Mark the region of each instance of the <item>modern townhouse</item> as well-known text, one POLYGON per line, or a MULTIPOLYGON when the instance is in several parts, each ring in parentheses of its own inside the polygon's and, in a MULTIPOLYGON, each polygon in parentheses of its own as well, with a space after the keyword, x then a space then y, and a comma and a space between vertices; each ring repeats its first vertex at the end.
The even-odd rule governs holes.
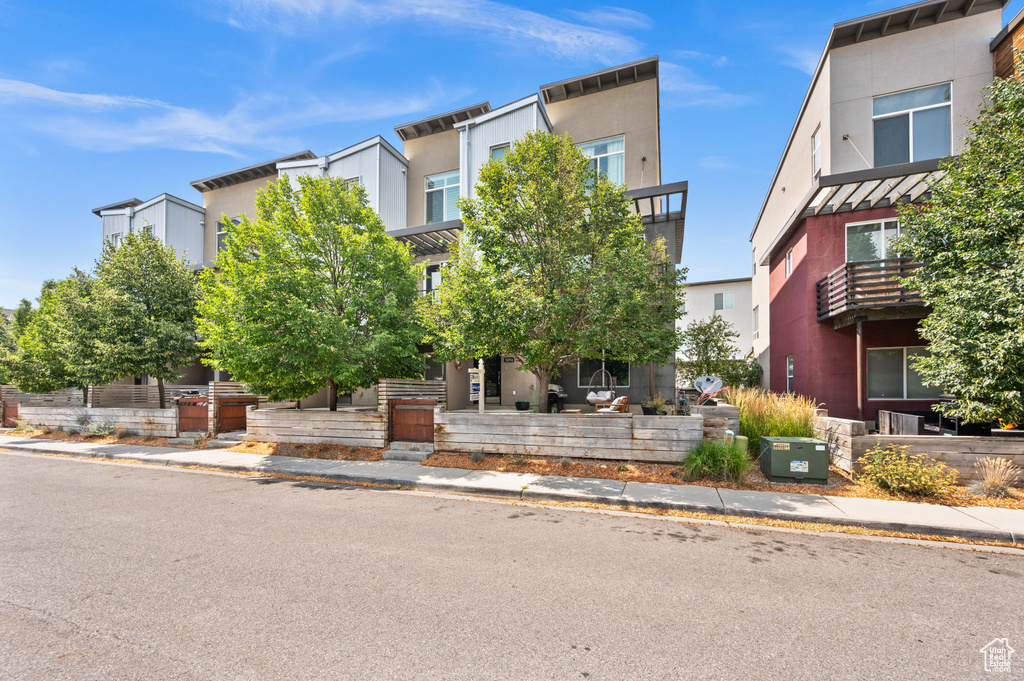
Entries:
POLYGON ((770 389, 805 394, 824 404, 833 416, 873 420, 879 409, 929 410, 942 389, 924 386, 912 366, 911 358, 928 350, 917 329, 928 308, 916 293, 903 289, 892 277, 909 272, 916 264, 901 258, 892 243, 901 231, 896 211, 899 204, 927 200, 928 182, 937 176, 941 160, 962 151, 966 129, 964 123, 975 117, 994 72, 990 41, 1000 32, 1004 0, 930 0, 836 24, 832 29, 750 237, 753 254, 753 311, 760 330, 753 343, 770 389))
MULTIPOLYGON (((556 134, 568 133, 589 157, 596 169, 627 188, 636 211, 644 216, 648 238, 662 237, 675 264, 681 257, 688 183, 661 184, 661 167, 658 57, 647 59, 543 86, 535 93, 495 109, 487 101, 397 126, 395 132, 403 146, 401 153, 380 135, 323 157, 306 151, 191 182, 203 194, 202 266, 213 266, 231 222, 254 214, 256 193, 276 177, 307 175, 338 177, 360 183, 366 190, 370 204, 380 215, 392 237, 412 246, 418 261, 428 263, 423 289, 426 294, 440 283, 450 246, 462 230, 456 200, 461 196, 472 197, 479 169, 492 158, 498 158, 528 131, 542 130, 556 134)), ((650 392, 652 374, 655 392, 673 395, 675 380, 674 362, 659 367, 637 366, 611 358, 584 361, 559 380, 571 403, 583 403, 593 375, 604 367, 612 374, 616 391, 637 403, 650 392)), ((516 399, 532 399, 533 375, 516 370, 521 365, 512 357, 484 357, 486 371, 485 402, 510 406, 516 399)), ((457 409, 470 405, 469 372, 472 357, 463 361, 430 365, 425 377, 446 379, 448 408, 457 409)), ((353 403, 374 403, 373 395, 353 396, 353 403)))
POLYGON ((744 358, 751 353, 753 346, 753 339, 757 336, 759 321, 752 313, 752 279, 748 277, 731 279, 686 283, 685 316, 678 321, 678 328, 683 329, 696 321, 706 321, 716 315, 732 325, 733 329, 739 336, 733 340, 737 350, 732 359, 744 358))

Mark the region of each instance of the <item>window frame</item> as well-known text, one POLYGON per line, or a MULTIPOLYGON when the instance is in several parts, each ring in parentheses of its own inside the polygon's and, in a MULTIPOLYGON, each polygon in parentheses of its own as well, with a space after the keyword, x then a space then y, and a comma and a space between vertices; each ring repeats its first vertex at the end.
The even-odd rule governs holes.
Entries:
POLYGON ((506 150, 498 160, 503 160, 505 154, 507 154, 511 147, 511 142, 505 142, 495 145, 491 146, 489 150, 489 160, 496 160, 494 155, 495 151, 502 149, 506 150))
POLYGON ((785 258, 785 274, 786 278, 790 277, 792 273, 793 269, 793 263, 794 259, 793 254, 794 249, 790 248, 787 252, 785 258))
POLYGON ((865 396, 868 401, 881 402, 888 401, 915 402, 939 400, 939 396, 927 397, 908 397, 909 375, 911 368, 908 361, 909 355, 908 351, 918 349, 928 349, 928 345, 915 345, 913 346, 890 346, 865 348, 865 355, 865 396), (869 359, 871 351, 882 351, 885 350, 902 350, 902 397, 872 397, 870 393, 870 364, 869 359))
POLYGON ((786 389, 786 393, 794 393, 795 383, 794 377, 795 375, 795 362, 794 355, 786 355, 786 380, 787 384, 786 389))
MULTIPOLYGON (((850 222, 844 224, 844 263, 873 262, 869 260, 863 260, 853 261, 849 260, 849 227, 855 227, 875 224, 880 225, 882 234, 883 244, 883 257, 879 260, 888 260, 889 258, 884 257, 886 248, 885 235, 885 227, 887 223, 896 223, 897 239, 902 235, 902 226, 897 218, 883 218, 871 220, 850 222)), ((898 254, 895 258, 899 258, 898 254)))
POLYGON ((453 218, 447 215, 447 198, 444 193, 453 188, 457 192, 456 200, 461 197, 461 184, 462 176, 460 168, 449 170, 424 176, 424 224, 437 224, 452 220, 459 219, 460 215, 457 204, 455 208, 456 214, 453 218), (428 221, 429 194, 435 192, 442 192, 442 220, 436 220, 433 222, 428 221), (435 178, 441 176, 449 176, 453 174, 456 176, 456 181, 452 184, 445 183, 442 187, 427 188, 427 184, 431 178, 435 178))
POLYGON ((112 233, 107 236, 107 239, 115 249, 119 247, 121 239, 121 231, 116 233, 112 233))
POLYGON ((626 153, 625 134, 619 134, 606 137, 598 138, 578 143, 576 145, 582 152, 584 146, 621 139, 622 143, 622 150, 617 152, 595 155, 586 155, 596 173, 600 173, 598 159, 621 154, 622 158, 623 175, 621 185, 626 186, 626 180, 625 155, 626 153))
POLYGON ((713 306, 715 312, 731 310, 734 309, 734 291, 723 291, 713 293, 713 306), (719 307, 719 296, 721 296, 722 303, 722 307, 719 307))
MULTIPOLYGON (((915 159, 914 150, 914 114, 918 112, 946 107, 949 111, 949 128, 950 132, 949 145, 949 155, 953 154, 955 135, 955 129, 952 116, 952 104, 954 100, 953 81, 947 81, 872 96, 872 108, 875 100, 884 97, 901 94, 934 87, 949 86, 949 101, 930 105, 877 115, 872 110, 872 130, 873 152, 876 141, 874 135, 875 121, 899 117, 904 115, 908 116, 908 164, 921 160, 932 160, 930 159, 915 159)), ((876 151, 871 163, 875 167, 890 167, 897 164, 891 164, 887 166, 878 166, 875 161, 876 151)))
POLYGON ((437 272, 439 278, 438 285, 440 285, 443 280, 442 268, 447 265, 448 261, 441 261, 427 263, 423 273, 425 274, 423 291, 424 295, 434 295, 437 289, 433 285, 433 281, 432 276, 433 272, 437 272))
POLYGON ((821 125, 819 124, 811 137, 811 153, 812 175, 812 179, 819 177, 822 171, 821 136, 821 125))
MULTIPOLYGON (((598 360, 594 358, 580 358, 577 362, 577 388, 586 388, 590 387, 590 376, 587 377, 588 383, 584 385, 581 381, 581 368, 582 362, 586 360, 595 361, 600 361, 603 370, 605 367, 606 358, 602 358, 598 360)), ((625 362, 627 369, 626 375, 627 383, 623 385, 610 386, 613 390, 619 388, 630 388, 632 365, 630 362, 625 362)), ((613 360, 606 361, 622 361, 621 360, 613 360)))
POLYGON ((753 307, 752 314, 752 335, 754 340, 757 340, 759 337, 759 305, 753 307))
MULTIPOLYGON (((227 235, 230 231, 224 228, 227 224, 219 219, 216 224, 217 231, 216 232, 216 246, 217 244, 216 254, 221 253, 226 245, 224 241, 222 241, 221 235, 227 235)), ((238 226, 241 221, 237 216, 230 219, 231 226, 238 226)))

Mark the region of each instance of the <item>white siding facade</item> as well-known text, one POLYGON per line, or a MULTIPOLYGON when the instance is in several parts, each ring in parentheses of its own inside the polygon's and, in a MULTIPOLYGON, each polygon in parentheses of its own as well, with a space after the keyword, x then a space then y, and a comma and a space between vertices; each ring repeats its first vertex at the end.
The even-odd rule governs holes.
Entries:
POLYGON ((167 194, 164 194, 134 207, 101 211, 103 239, 105 243, 115 233, 122 239, 130 232, 151 228, 154 236, 162 242, 174 248, 177 257, 191 264, 203 262, 203 241, 205 209, 167 194))

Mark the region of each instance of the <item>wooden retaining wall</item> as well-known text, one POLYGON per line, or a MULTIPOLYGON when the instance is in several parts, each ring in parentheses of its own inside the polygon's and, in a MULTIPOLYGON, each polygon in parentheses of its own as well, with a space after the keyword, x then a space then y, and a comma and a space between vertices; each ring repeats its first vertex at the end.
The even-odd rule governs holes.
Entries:
POLYGON ((440 380, 410 380, 384 379, 378 385, 377 396, 378 410, 386 413, 388 400, 393 399, 431 399, 436 400, 442 412, 447 410, 447 394, 446 381, 440 380))
POLYGON ((247 411, 247 439, 265 442, 282 442, 312 444, 336 444, 359 447, 383 448, 387 445, 386 414, 381 412, 344 410, 340 411, 260 408, 254 409, 250 407, 247 411))
POLYGON ((831 460, 832 464, 847 472, 851 472, 854 467, 853 443, 855 438, 864 436, 866 432, 866 424, 861 421, 842 419, 824 416, 818 416, 815 425, 815 437, 829 444, 831 460))
POLYGON ((42 407, 21 405, 19 415, 19 419, 35 425, 52 429, 62 428, 66 430, 85 430, 78 422, 83 415, 87 415, 93 423, 112 422, 117 431, 130 430, 137 434, 158 437, 177 437, 177 409, 86 408, 80 407, 42 407))
POLYGON ((435 414, 435 452, 461 454, 476 452, 499 454, 518 452, 534 456, 583 458, 651 462, 677 462, 702 439, 702 417, 573 414, 491 413, 483 415, 468 413, 439 413, 435 414))
POLYGON ((703 429, 704 439, 708 441, 715 440, 723 440, 726 435, 725 430, 732 430, 734 435, 740 435, 740 407, 723 403, 713 406, 704 405, 690 407, 691 415, 699 415, 704 418, 703 429))

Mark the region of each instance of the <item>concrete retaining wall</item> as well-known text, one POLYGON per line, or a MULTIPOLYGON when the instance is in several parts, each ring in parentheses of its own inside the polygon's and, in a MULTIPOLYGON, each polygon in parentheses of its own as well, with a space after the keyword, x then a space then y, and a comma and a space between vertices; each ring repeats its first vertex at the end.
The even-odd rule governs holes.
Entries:
POLYGON ((609 414, 541 414, 506 412, 484 414, 435 412, 435 451, 439 453, 466 454, 476 452, 499 454, 518 452, 534 456, 563 457, 652 462, 679 462, 702 438, 703 419, 698 416, 644 416, 609 414))
POLYGON ((380 412, 343 410, 335 412, 315 410, 280 409, 262 408, 258 409, 248 408, 247 413, 247 435, 249 439, 266 442, 281 442, 315 444, 336 444, 359 447, 384 448, 387 443, 386 415, 380 412))
POLYGON ((85 430, 78 422, 83 415, 87 415, 92 423, 112 422, 117 431, 129 430, 141 435, 160 437, 175 437, 177 433, 177 409, 88 408, 78 407, 37 407, 21 405, 19 412, 19 419, 35 425, 52 429, 62 428, 66 430, 85 430))

